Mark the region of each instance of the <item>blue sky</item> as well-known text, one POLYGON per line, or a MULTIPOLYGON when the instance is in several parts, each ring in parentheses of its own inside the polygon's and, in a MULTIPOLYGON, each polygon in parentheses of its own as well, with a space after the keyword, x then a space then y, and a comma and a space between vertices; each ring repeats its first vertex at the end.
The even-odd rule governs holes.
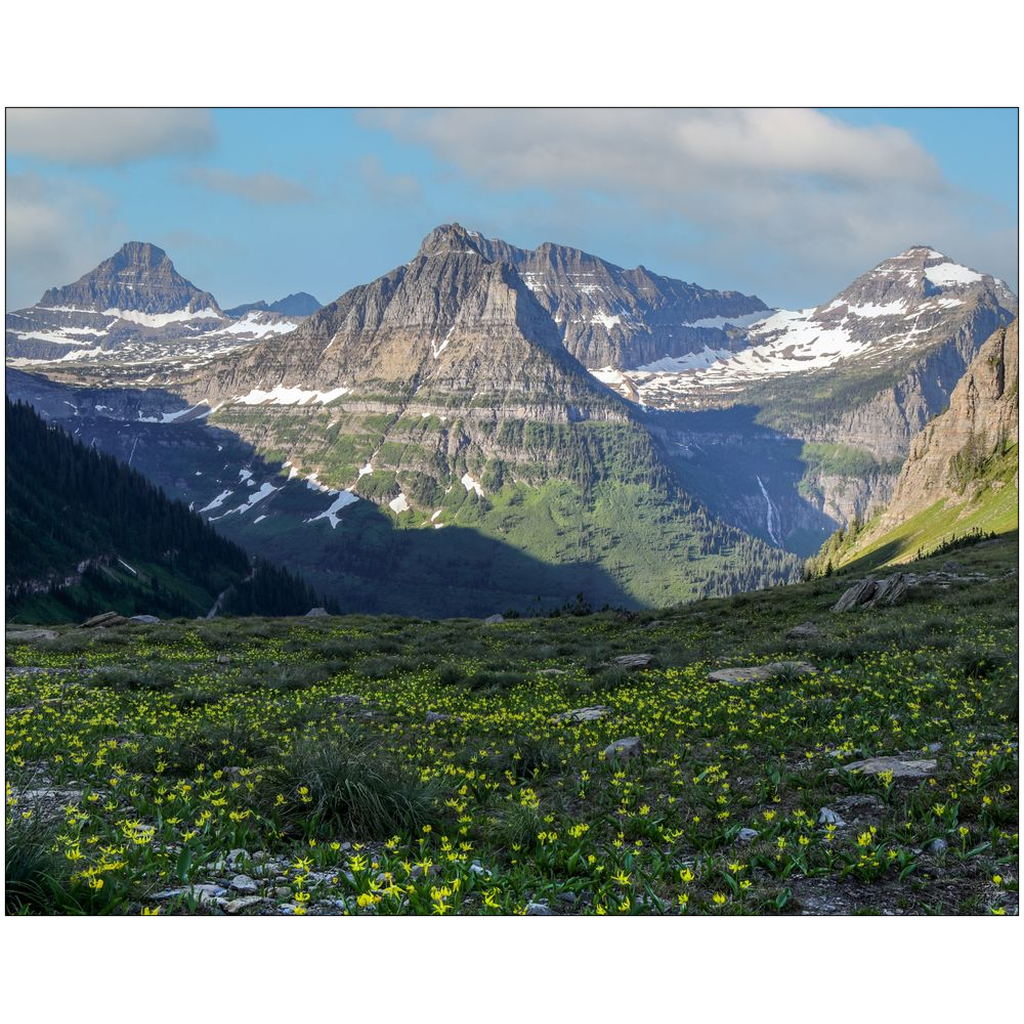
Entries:
POLYGON ((423 236, 437 224, 452 220, 527 247, 550 241, 578 246, 624 266, 638 265, 704 285, 757 293, 772 305, 801 306, 823 301, 882 259, 912 244, 931 243, 957 260, 1003 278, 1017 290, 1017 110, 841 109, 723 111, 351 111, 345 110, 11 111, 7 123, 7 309, 32 304, 47 286, 71 282, 129 239, 151 241, 165 248, 183 274, 227 306, 304 289, 325 302, 411 258, 423 236))

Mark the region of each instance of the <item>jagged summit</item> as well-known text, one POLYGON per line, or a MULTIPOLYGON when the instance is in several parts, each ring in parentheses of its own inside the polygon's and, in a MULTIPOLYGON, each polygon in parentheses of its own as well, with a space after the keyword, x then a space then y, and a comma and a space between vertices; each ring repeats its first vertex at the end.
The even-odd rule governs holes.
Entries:
POLYGON ((322 308, 322 304, 311 294, 304 292, 288 294, 283 298, 270 303, 262 300, 233 307, 225 310, 226 315, 234 317, 241 317, 254 312, 264 312, 281 314, 287 316, 308 316, 322 308))
POLYGON ((483 255, 480 244, 487 241, 477 232, 471 232, 456 222, 440 225, 433 229, 423 240, 417 253, 417 258, 461 253, 483 255))
POLYGON ((212 294, 200 290, 177 272, 165 251, 151 243, 134 241, 125 244, 112 256, 72 284, 50 289, 44 294, 38 305, 45 308, 61 307, 92 311, 123 310, 144 314, 211 311, 212 315, 220 315, 220 309, 212 294))

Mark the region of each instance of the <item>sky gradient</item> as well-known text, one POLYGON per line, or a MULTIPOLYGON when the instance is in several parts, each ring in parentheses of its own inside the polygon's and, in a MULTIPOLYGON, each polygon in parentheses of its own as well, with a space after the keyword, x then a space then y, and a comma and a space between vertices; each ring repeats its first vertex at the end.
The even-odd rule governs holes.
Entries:
POLYGON ((226 306, 308 290, 324 303, 410 259, 431 227, 451 220, 529 248, 547 240, 577 246, 626 267, 638 265, 709 287, 756 293, 772 306, 802 307, 824 301, 878 262, 912 244, 930 244, 962 263, 1002 278, 1018 291, 1018 117, 1016 109, 759 110, 352 111, 348 110, 7 111, 7 310, 33 304, 47 287, 72 282, 129 240, 150 241, 166 249, 179 271, 226 306))

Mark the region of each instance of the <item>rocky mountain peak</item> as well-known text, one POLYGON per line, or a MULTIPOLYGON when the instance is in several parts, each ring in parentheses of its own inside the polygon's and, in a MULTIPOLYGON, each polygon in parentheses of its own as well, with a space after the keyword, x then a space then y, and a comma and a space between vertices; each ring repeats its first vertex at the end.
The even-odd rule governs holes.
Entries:
POLYGON ((112 256, 72 284, 47 290, 38 304, 43 307, 59 307, 98 311, 125 310, 143 314, 165 314, 182 311, 193 312, 207 310, 220 314, 219 306, 211 294, 200 290, 178 273, 164 250, 150 243, 132 241, 125 244, 112 256))
POLYGON ((457 223, 439 225, 425 237, 417 254, 417 258, 464 253, 483 255, 480 243, 485 240, 479 233, 469 231, 457 223))

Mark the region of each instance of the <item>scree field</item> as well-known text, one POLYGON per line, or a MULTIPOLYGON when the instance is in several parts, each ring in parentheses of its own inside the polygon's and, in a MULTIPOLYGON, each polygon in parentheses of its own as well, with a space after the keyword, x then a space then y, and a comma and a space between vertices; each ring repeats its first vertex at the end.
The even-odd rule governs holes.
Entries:
POLYGON ((918 574, 943 568, 964 581, 923 583, 901 607, 829 611, 855 577, 843 576, 662 611, 586 613, 584 606, 545 618, 428 621, 362 616, 169 622, 98 629, 59 627, 51 639, 7 634, 7 909, 19 913, 236 914, 1006 914, 1016 913, 1018 820, 1017 543, 1014 537, 962 548, 907 567, 918 574), (718 669, 783 664, 723 680, 718 669))

